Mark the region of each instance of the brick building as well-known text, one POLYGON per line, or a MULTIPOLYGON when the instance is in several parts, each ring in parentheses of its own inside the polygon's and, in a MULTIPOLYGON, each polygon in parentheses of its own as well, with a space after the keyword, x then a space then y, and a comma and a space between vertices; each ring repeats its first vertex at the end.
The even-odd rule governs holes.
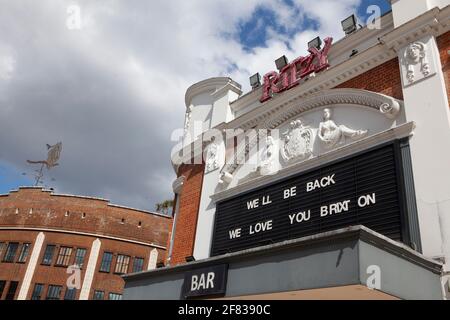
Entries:
POLYGON ((178 177, 172 186, 177 200, 166 268, 125 276, 125 299, 178 299, 195 298, 279 299, 447 299, 449 295, 450 251, 450 180, 447 173, 450 160, 449 57, 450 49, 450 2, 446 0, 391 0, 392 10, 378 20, 381 28, 357 27, 338 40, 311 41, 310 55, 293 59, 276 59, 277 71, 265 73, 262 85, 257 76, 251 78, 252 90, 244 95, 239 84, 226 77, 208 79, 192 85, 186 92, 185 136, 180 151, 172 155, 172 162, 178 177))
POLYGON ((22 187, 17 190, 0 196, 0 299, 36 300, 47 299, 88 300, 86 299, 112 300, 121 299, 124 285, 121 275, 156 268, 157 263, 164 261, 166 253, 166 245, 171 218, 160 214, 114 205, 103 199, 60 194, 37 187, 22 187))

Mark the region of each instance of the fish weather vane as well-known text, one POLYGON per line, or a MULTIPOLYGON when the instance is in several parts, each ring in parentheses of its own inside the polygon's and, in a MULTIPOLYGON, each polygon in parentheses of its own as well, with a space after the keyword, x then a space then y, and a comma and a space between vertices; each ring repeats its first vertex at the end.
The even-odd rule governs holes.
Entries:
POLYGON ((43 182, 44 170, 44 166, 49 170, 54 167, 58 165, 58 160, 59 160, 62 149, 62 142, 58 142, 58 143, 52 146, 52 145, 47 144, 48 153, 47 158, 46 160, 35 161, 27 160, 27 163, 32 164, 41 164, 40 170, 36 170, 35 179, 35 186, 37 186, 43 182))

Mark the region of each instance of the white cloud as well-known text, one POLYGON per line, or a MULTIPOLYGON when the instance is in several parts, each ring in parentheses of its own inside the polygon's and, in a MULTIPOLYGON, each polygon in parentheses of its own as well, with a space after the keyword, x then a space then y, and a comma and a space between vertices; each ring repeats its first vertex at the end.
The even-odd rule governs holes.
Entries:
POLYGON ((248 90, 248 77, 255 72, 265 73, 273 68, 273 60, 283 54, 293 58, 305 53, 307 44, 316 34, 340 36, 340 20, 352 12, 360 0, 295 0, 293 7, 280 0, 260 0, 118 1, 90 0, 80 1, 2 1, 0 15, 0 106, 2 113, 0 120, 0 161, 31 171, 24 162, 28 158, 45 157, 45 143, 54 143, 62 139, 64 145, 60 165, 50 174, 56 178, 55 184, 57 191, 110 198, 113 202, 152 210, 154 203, 172 196, 171 185, 174 175, 170 162, 170 132, 183 125, 185 89, 193 83, 208 77, 227 74, 227 70, 233 69, 231 76, 248 90), (305 30, 292 36, 268 30, 266 45, 247 51, 238 40, 239 24, 249 20, 256 9, 261 6, 274 12, 277 25, 284 26, 288 31, 296 30, 306 17, 319 21, 319 30, 305 30), (81 7, 82 30, 70 30, 66 29, 67 7, 75 3, 81 7), (1 48, 9 48, 6 54, 1 48))

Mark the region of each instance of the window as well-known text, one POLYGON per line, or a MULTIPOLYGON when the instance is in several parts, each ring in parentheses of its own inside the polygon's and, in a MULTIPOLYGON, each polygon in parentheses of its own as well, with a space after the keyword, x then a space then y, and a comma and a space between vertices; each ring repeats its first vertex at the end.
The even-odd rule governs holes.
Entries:
POLYGON ((47 295, 46 300, 59 300, 60 298, 61 293, 62 289, 62 286, 53 285, 49 285, 47 295))
POLYGON ((118 255, 115 269, 115 273, 122 274, 127 273, 128 271, 129 264, 130 260, 130 257, 128 256, 122 255, 118 255))
POLYGON ((10 262, 8 263, 14 262, 14 257, 15 259, 16 254, 19 244, 17 243, 9 243, 6 249, 6 251, 5 255, 3 259, 3 262, 10 262))
POLYGON ((103 272, 110 272, 110 270, 113 254, 109 252, 104 252, 101 264, 100 271, 103 272))
POLYGON ((65 293, 64 300, 75 300, 76 292, 77 289, 75 288, 67 288, 65 293))
POLYGON ((32 295, 31 300, 41 300, 41 296, 43 291, 44 285, 42 284, 40 284, 36 283, 32 295))
POLYGON ((14 300, 14 299, 18 285, 18 282, 16 281, 11 281, 9 287, 8 291, 6 295, 5 300, 14 300))
POLYGON ((0 299, 1 299, 6 283, 6 281, 2 281, 4 280, 0 281, 0 299))
POLYGON ((43 265, 51 265, 53 258, 54 251, 55 249, 55 245, 47 245, 46 250, 45 250, 42 262, 43 265))
POLYGON ((74 264, 78 265, 80 269, 81 268, 82 268, 84 263, 84 259, 86 254, 86 249, 80 248, 79 247, 76 251, 75 260, 74 264))
POLYGON ((113 293, 109 293, 109 300, 121 300, 122 298, 122 294, 113 293))
POLYGON ((134 260, 133 269, 133 273, 139 272, 143 270, 144 259, 143 258, 135 257, 134 260))
POLYGON ((1 259, 3 252, 3 251, 5 247, 5 243, 4 242, 0 242, 0 259, 1 259))
POLYGON ((21 263, 25 263, 27 259, 29 252, 29 251, 31 244, 29 243, 24 243, 22 246, 19 256, 18 261, 16 262, 21 263))
POLYGON ((94 292, 93 299, 94 300, 104 300, 104 291, 95 290, 94 292))
POLYGON ((72 252, 72 248, 70 247, 61 247, 60 246, 59 251, 55 265, 58 266, 68 266, 69 264, 72 252))

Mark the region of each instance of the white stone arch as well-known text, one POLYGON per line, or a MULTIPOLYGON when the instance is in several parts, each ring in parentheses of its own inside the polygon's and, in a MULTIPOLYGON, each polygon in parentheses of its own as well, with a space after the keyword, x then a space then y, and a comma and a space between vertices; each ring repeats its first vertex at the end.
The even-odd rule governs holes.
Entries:
MULTIPOLYGON (((279 105, 257 115, 257 119, 253 118, 244 123, 241 127, 245 128, 250 124, 259 129, 274 129, 293 119, 297 118, 304 114, 314 110, 344 105, 373 111, 381 114, 387 118, 393 121, 402 113, 403 105, 403 101, 394 98, 386 95, 366 90, 342 88, 343 89, 333 89, 322 91, 304 98, 297 99, 293 102, 283 105, 279 105)), ((229 184, 235 172, 241 167, 242 159, 245 158, 247 151, 257 144, 256 138, 238 149, 231 164, 228 164, 223 167, 221 172, 223 184, 229 184)))

